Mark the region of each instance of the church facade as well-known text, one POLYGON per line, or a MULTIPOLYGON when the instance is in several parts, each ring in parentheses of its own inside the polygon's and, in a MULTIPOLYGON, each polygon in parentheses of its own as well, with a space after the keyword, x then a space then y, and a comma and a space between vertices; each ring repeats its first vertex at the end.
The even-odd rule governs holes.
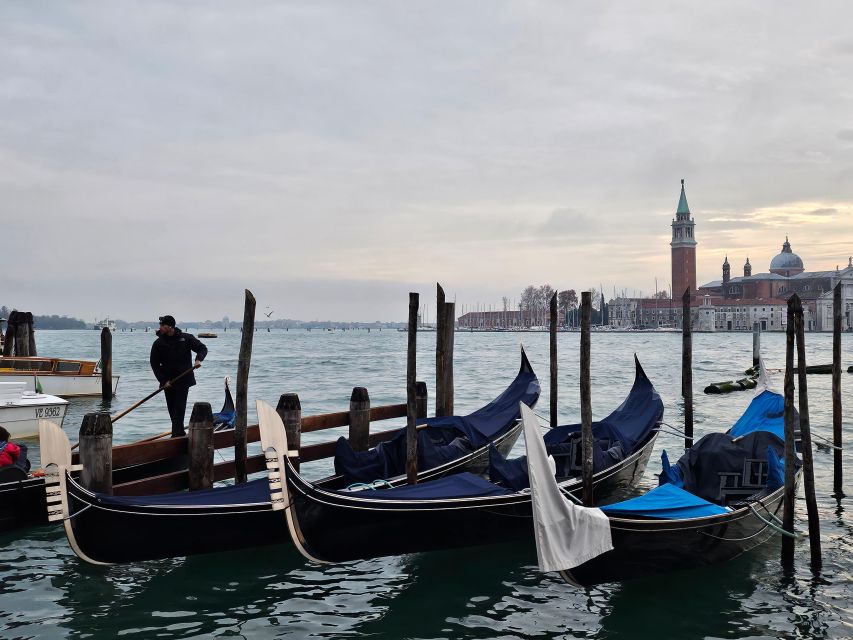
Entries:
POLYGON ((619 328, 682 328, 682 297, 686 290, 690 293, 691 327, 698 331, 751 331, 756 322, 764 331, 784 331, 787 325, 787 301, 795 292, 803 302, 805 328, 810 331, 831 331, 833 322, 833 289, 838 283, 842 284, 842 330, 853 331, 853 256, 846 267, 828 271, 806 271, 803 261, 793 250, 788 237, 783 242, 781 252, 772 259, 766 272, 753 273, 753 266, 747 256, 741 274, 733 277, 727 255, 721 267, 721 279, 696 287, 696 252, 698 244, 695 233, 695 222, 688 206, 683 179, 677 209, 671 227, 672 299, 619 297, 610 301, 610 325, 619 328))

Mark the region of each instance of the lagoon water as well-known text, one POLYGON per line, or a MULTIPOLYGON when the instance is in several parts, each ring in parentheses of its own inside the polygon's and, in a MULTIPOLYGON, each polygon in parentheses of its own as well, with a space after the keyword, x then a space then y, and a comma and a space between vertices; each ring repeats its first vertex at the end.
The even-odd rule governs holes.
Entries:
MULTIPOLYGON (((853 637, 853 519, 850 499, 832 494, 832 450, 819 438, 832 439, 831 376, 811 375, 808 382, 824 560, 820 571, 810 569, 808 539, 797 541, 795 571, 785 574, 779 564, 779 538, 725 565, 584 590, 574 589, 555 576, 538 573, 533 542, 385 558, 334 566, 311 565, 286 546, 111 567, 92 567, 76 559, 60 529, 45 527, 0 536, 0 638, 199 638, 203 637, 292 638, 834 638, 853 637)), ((393 331, 293 331, 256 332, 250 379, 250 422, 254 422, 254 399, 275 404, 281 392, 298 392, 304 415, 346 410, 353 385, 367 387, 373 405, 405 402, 406 334, 393 331)), ((620 403, 633 381, 632 353, 636 353, 665 402, 665 423, 683 426, 680 380, 681 336, 668 333, 597 333, 592 335, 592 397, 594 418, 603 417, 620 403)), ((456 333, 455 348, 456 411, 465 414, 493 399, 514 376, 519 363, 518 348, 522 341, 543 385, 538 414, 549 415, 548 335, 544 333, 456 333)), ((740 377, 751 362, 752 334, 694 334, 696 436, 730 427, 750 401, 752 391, 710 397, 700 391, 708 383, 740 377)), ((122 376, 110 412, 130 405, 157 388, 147 362, 153 332, 116 332, 113 337, 114 371, 122 376)), ((223 400, 222 379, 235 374, 240 331, 219 332, 219 338, 205 340, 210 350, 189 401, 209 401, 216 411, 223 400)), ((559 334, 559 413, 561 422, 579 421, 578 333, 559 334)), ((159 396, 115 424, 115 442, 128 442, 169 429, 164 399, 159 396)), ((40 355, 99 357, 99 333, 94 331, 37 332, 40 355)), ((434 333, 418 333, 418 379, 428 382, 431 414, 434 398, 434 333)), ((82 415, 102 408, 97 398, 72 400, 63 428, 75 442, 82 415)), ((806 334, 808 364, 831 363, 831 334, 806 334)), ((677 459, 684 441, 675 435, 661 434, 643 483, 653 485, 661 448, 677 459)), ((762 348, 768 367, 784 366, 784 335, 764 333, 762 348)), ((853 437, 853 374, 841 374, 846 443, 853 437)), ((853 336, 843 336, 843 368, 853 364, 853 336)), ((853 456, 845 450, 846 489, 853 494, 853 456)), ((330 469, 328 461, 305 468, 308 477, 320 477, 330 469)), ((806 531, 805 502, 797 500, 797 527, 806 531)), ((303 435, 305 442, 323 441, 338 433, 321 432, 303 435)), ((402 420, 373 427, 403 426, 402 420)), ((523 438, 515 451, 523 454, 523 438)))

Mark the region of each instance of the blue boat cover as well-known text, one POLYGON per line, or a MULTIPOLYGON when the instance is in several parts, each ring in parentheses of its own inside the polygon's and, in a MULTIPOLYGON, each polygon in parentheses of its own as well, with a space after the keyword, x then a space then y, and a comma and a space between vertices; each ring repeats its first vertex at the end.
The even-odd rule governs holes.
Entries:
POLYGON ((335 492, 350 497, 361 497, 369 499, 411 500, 447 499, 486 496, 507 495, 511 492, 469 472, 463 472, 413 485, 405 485, 398 487, 386 489, 379 488, 375 490, 369 489, 357 491, 341 491, 335 492))
POLYGON ((665 484, 655 488, 643 495, 621 502, 601 507, 602 511, 612 516, 641 516, 665 519, 677 519, 694 518, 727 513, 728 509, 700 498, 672 484, 665 484))
MULTIPOLYGON (((533 407, 541 392, 539 382, 534 373, 523 366, 517 377, 503 393, 486 406, 466 416, 433 417, 418 420, 418 424, 429 425, 418 432, 418 471, 430 469, 458 458, 469 452, 481 447, 505 433, 520 418, 519 401, 533 407)), ((393 439, 382 443, 370 450, 361 452, 354 451, 346 438, 342 437, 337 441, 334 462, 336 473, 342 475, 349 484, 393 477, 404 473, 406 457, 406 429, 402 429, 393 439)))
POLYGON ((765 390, 754 398, 740 418, 731 428, 728 433, 733 437, 743 436, 753 432, 761 430, 771 432, 784 441, 784 396, 769 390, 765 390))
MULTIPOLYGON (((635 379, 628 395, 621 405, 604 419, 593 423, 594 446, 593 451, 593 472, 597 473, 633 454, 648 438, 651 432, 662 418, 664 409, 662 400, 637 361, 635 379)), ((556 464, 556 477, 561 479, 580 475, 582 468, 581 423, 556 427, 544 434, 546 450, 554 459, 556 464)), ((495 448, 490 449, 490 479, 518 490, 529 487, 529 482, 525 457, 513 460, 505 460, 495 448)))
POLYGON ((269 479, 265 477, 240 484, 190 492, 184 491, 158 495, 136 496, 113 496, 102 494, 97 494, 98 503, 114 507, 131 506, 215 506, 237 504, 270 503, 269 479))

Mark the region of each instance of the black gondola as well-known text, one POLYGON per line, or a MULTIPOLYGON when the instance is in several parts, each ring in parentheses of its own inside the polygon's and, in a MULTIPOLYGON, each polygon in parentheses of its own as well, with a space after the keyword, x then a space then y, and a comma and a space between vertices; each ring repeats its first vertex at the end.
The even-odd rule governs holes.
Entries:
MULTIPOLYGON (((532 533, 532 508, 529 490, 508 488, 469 473, 460 474, 413 486, 400 486, 384 490, 334 491, 305 480, 285 458, 284 430, 275 424, 276 416, 258 407, 264 451, 275 453, 270 471, 274 508, 283 509, 293 541, 304 556, 317 562, 337 562, 441 549, 497 543, 529 538, 532 533)), ((663 403, 635 357, 635 380, 627 399, 605 419, 594 424, 595 437, 612 436, 621 429, 627 442, 632 443, 624 458, 598 471, 594 476, 595 495, 604 502, 641 478, 657 435, 656 428, 663 416, 663 403)), ((580 430, 580 424, 556 428, 549 433, 552 445, 569 440, 580 430)), ((581 479, 575 476, 562 479, 560 486, 563 492, 575 496, 581 492, 581 479)), ((556 465, 570 472, 577 448, 569 446, 568 461, 556 465)), ((602 449, 604 456, 612 447, 602 449)))
MULTIPOLYGON (((46 507, 45 480, 43 476, 27 472, 24 468, 17 466, 10 466, 0 469, 0 533, 32 526, 48 524, 46 507)), ((113 469, 113 483, 118 484, 166 473, 186 466, 186 456, 113 469)), ((216 430, 234 428, 236 413, 227 378, 225 384, 225 398, 221 411, 213 416, 216 430)))
MULTIPOLYGON (((69 474, 70 460, 64 453, 68 441, 60 431, 44 456, 59 472, 51 476, 49 513, 52 520, 62 520, 71 546, 80 558, 96 564, 118 563, 219 551, 289 541, 289 531, 271 502, 269 479, 265 477, 239 485, 201 491, 137 497, 94 494, 81 487, 69 474)), ((469 416, 424 419, 429 427, 419 431, 419 443, 427 437, 430 454, 444 461, 419 473, 419 479, 432 478, 470 468, 479 469, 487 464, 490 445, 508 451, 520 434, 519 403, 534 404, 539 395, 539 382, 522 350, 522 364, 514 381, 497 399, 469 416), (479 436, 493 435, 475 449, 457 440, 466 434, 476 443, 479 436), (450 460, 450 452, 462 453, 450 460)), ((393 465, 396 444, 391 444, 356 459, 363 468, 374 464, 393 465)), ((339 473, 317 484, 328 487, 339 487, 350 481, 348 468, 341 468, 339 473)), ((405 476, 382 480, 383 485, 395 485, 405 482, 405 476)), ((273 411, 277 424, 282 425, 279 416, 273 411)))
POLYGON ((783 433, 783 397, 764 386, 730 432, 709 434, 700 439, 671 468, 663 451, 661 485, 642 496, 601 508, 609 521, 613 549, 572 568, 560 571, 565 580, 579 587, 631 579, 727 561, 765 542, 781 529, 781 512, 784 493, 784 441, 777 434, 783 433))

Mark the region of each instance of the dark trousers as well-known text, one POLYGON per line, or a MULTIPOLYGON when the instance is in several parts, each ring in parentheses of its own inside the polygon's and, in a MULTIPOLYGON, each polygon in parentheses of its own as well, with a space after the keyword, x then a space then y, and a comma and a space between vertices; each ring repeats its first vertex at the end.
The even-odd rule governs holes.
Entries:
POLYGON ((189 387, 171 387, 164 390, 167 406, 171 420, 172 430, 172 437, 185 436, 184 424, 189 387))

